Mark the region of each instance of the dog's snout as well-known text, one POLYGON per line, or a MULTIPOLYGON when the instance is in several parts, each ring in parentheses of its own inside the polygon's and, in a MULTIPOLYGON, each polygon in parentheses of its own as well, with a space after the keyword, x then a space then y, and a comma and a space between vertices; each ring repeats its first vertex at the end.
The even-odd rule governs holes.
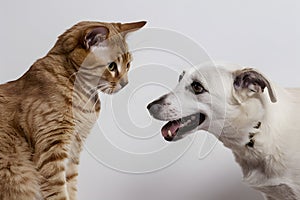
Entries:
POLYGON ((160 111, 165 104, 165 102, 167 95, 163 95, 163 96, 147 105, 147 108, 150 114, 154 116, 156 116, 160 111))
POLYGON ((150 103, 147 107, 148 111, 149 109, 150 114, 154 115, 158 113, 161 107, 161 105, 160 104, 156 104, 150 103))
POLYGON ((152 103, 154 102, 150 103, 147 105, 147 108, 149 111, 154 104, 152 103))
POLYGON ((164 96, 163 96, 158 99, 154 101, 149 104, 148 103, 147 109, 149 110, 159 106, 159 105, 164 103, 166 96, 165 94, 164 96))
POLYGON ((158 100, 154 101, 152 103, 148 104, 147 108, 149 111, 153 111, 153 112, 158 110, 158 108, 160 105, 160 101, 158 100))

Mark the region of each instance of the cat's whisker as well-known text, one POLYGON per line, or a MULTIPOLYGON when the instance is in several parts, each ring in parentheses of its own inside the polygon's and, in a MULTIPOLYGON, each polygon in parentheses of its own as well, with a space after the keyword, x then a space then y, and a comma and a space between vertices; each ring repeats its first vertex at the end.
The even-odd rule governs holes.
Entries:
POLYGON ((113 92, 113 88, 111 86, 108 91, 109 94, 112 94, 113 92))
POLYGON ((90 81, 88 82, 92 81, 96 81, 95 80, 97 81, 101 79, 101 75, 98 75, 98 73, 94 74, 90 74, 82 72, 80 73, 78 73, 77 77, 79 77, 79 76, 83 78, 84 78, 85 81, 90 81))
POLYGON ((100 88, 97 89, 103 91, 104 91, 110 87, 111 86, 108 85, 104 86, 100 88))
POLYGON ((69 81, 74 75, 75 77, 78 72, 73 72, 75 73, 71 74, 69 78, 68 77, 69 81))
POLYGON ((109 85, 105 85, 105 86, 98 88, 98 89, 102 91, 107 92, 106 90, 112 87, 109 85))
MULTIPOLYGON (((98 93, 98 90, 95 90, 91 95, 87 102, 90 102, 92 98, 93 99, 98 93)), ((87 105, 87 104, 86 103, 86 105, 87 105)))
MULTIPOLYGON (((99 102, 99 98, 97 101, 95 101, 92 107, 93 110, 96 110, 96 107, 99 102)), ((97 120, 97 116, 95 117, 96 119, 94 120, 97 120)), ((96 112, 95 111, 95 113, 96 113, 96 112)))
POLYGON ((96 87, 97 89, 101 89, 106 86, 110 87, 109 86, 109 84, 108 83, 104 83, 104 84, 97 85, 96 87))
POLYGON ((106 88, 108 89, 104 92, 108 94, 109 94, 110 90, 110 88, 106 88))
MULTIPOLYGON (((105 92, 111 94, 113 90, 107 83, 106 83, 99 85, 103 87, 101 87, 97 86, 97 87, 90 90, 89 92, 93 91, 92 92, 92 95, 91 93, 90 97, 87 102, 90 102, 95 96, 98 92, 99 88, 100 89, 105 92)), ((84 104, 86 105, 82 108, 86 108, 87 105, 88 107, 88 104, 84 104)))
POLYGON ((97 90, 101 89, 109 83, 103 83, 99 85, 94 86, 92 85, 87 84, 90 82, 82 80, 84 78, 79 76, 78 75, 76 82, 77 82, 76 85, 83 89, 87 94, 94 93, 95 90, 97 90))
POLYGON ((101 89, 107 85, 107 83, 102 84, 98 85, 97 86, 90 89, 89 89, 88 93, 92 92, 93 93, 98 90, 101 89))
MULTIPOLYGON (((90 97, 87 101, 85 105, 84 104, 83 109, 87 108, 89 106, 89 102, 91 102, 93 98, 97 95, 98 91, 96 90, 90 97)), ((97 104, 97 101, 96 102, 97 104)))

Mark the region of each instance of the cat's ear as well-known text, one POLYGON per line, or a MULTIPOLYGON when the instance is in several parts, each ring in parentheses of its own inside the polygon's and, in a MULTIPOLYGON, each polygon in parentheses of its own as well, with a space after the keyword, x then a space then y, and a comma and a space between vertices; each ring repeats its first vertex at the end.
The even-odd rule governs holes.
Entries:
POLYGON ((103 26, 99 26, 94 28, 88 32, 86 34, 84 38, 83 44, 86 49, 90 49, 91 46, 97 46, 104 42, 108 37, 109 33, 109 29, 107 27, 103 26))
POLYGON ((137 30, 143 27, 147 22, 145 21, 141 21, 139 22, 134 22, 130 23, 118 24, 119 26, 120 33, 124 36, 130 32, 136 31, 137 30))

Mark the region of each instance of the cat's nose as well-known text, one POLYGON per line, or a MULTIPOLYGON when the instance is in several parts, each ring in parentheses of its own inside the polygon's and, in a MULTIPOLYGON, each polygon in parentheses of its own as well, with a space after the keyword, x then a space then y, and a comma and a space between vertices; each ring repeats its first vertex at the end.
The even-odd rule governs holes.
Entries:
POLYGON ((122 88, 126 86, 128 83, 128 81, 127 80, 124 80, 120 81, 120 84, 122 88))

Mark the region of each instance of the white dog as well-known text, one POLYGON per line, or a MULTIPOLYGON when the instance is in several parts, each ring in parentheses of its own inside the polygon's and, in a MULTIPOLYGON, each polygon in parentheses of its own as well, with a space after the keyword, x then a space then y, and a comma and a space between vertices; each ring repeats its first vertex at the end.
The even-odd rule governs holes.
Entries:
POLYGON ((169 141, 181 139, 186 135, 197 130, 205 130, 215 135, 224 145, 232 150, 237 162, 241 166, 244 176, 244 180, 252 187, 262 192, 267 200, 300 200, 300 89, 283 89, 273 84, 264 76, 256 70, 249 68, 241 68, 237 70, 229 70, 227 66, 206 64, 181 75, 174 91, 161 97, 148 105, 149 112, 155 118, 160 120, 169 121, 162 129, 162 136, 169 141))

